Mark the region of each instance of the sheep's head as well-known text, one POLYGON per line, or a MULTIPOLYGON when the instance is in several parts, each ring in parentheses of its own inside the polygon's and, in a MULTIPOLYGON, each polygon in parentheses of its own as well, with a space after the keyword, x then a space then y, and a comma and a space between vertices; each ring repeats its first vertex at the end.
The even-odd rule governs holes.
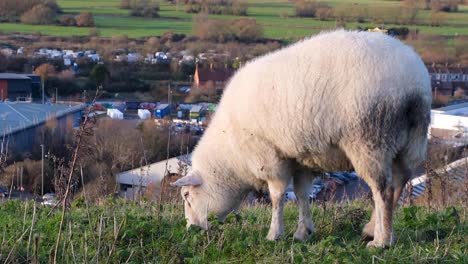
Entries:
POLYGON ((210 196, 206 190, 206 185, 200 175, 195 172, 192 172, 187 175, 181 178, 175 182, 170 185, 174 186, 181 187, 181 194, 184 201, 185 217, 187 221, 187 228, 192 225, 196 225, 201 227, 204 229, 208 229, 208 223, 207 218, 209 211, 210 196))
MULTIPOLYGON (((170 185, 174 186, 181 187, 181 194, 184 201, 185 215, 187 222, 187 228, 191 225, 197 225, 204 229, 208 229, 209 225, 207 220, 209 214, 213 214, 220 221, 224 221, 225 217, 239 206, 244 194, 244 191, 224 183, 207 181, 202 178, 199 172, 193 171, 170 185)), ((212 181, 215 179, 211 178, 212 181)))

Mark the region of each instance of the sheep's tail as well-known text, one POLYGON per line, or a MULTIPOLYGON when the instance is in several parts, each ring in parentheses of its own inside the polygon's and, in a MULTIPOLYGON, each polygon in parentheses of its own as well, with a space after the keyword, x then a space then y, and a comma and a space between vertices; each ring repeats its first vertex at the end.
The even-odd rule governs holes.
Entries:
POLYGON ((407 106, 408 128, 408 140, 406 145, 401 154, 402 154, 408 165, 415 167, 421 164, 426 159, 427 153, 428 131, 430 123, 430 118, 431 100, 420 96, 408 100, 407 106))

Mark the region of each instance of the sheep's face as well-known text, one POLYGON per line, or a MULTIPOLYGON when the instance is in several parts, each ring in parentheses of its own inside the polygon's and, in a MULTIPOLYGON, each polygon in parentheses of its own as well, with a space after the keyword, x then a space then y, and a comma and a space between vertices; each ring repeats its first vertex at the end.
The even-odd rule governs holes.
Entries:
POLYGON ((181 189, 181 194, 184 200, 184 205, 185 217, 187 221, 187 229, 192 225, 196 225, 201 227, 204 229, 208 229, 208 223, 207 219, 208 211, 208 203, 207 205, 208 196, 201 186, 183 186, 181 189))
POLYGON ((208 229, 208 223, 207 218, 209 211, 209 207, 210 197, 206 191, 205 184, 200 176, 193 172, 171 184, 171 185, 181 187, 181 194, 184 201, 185 216, 187 221, 187 228, 192 225, 196 225, 201 227, 204 229, 208 229))

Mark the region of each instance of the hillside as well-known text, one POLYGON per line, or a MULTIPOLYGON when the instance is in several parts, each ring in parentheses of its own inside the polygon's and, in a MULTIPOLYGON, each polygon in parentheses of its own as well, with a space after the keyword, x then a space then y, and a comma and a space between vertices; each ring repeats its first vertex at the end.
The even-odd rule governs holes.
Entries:
MULTIPOLYGON (((96 26, 101 36, 106 37, 118 35, 126 35, 131 38, 161 35, 165 32, 171 31, 177 33, 192 34, 192 19, 194 14, 184 12, 184 6, 181 1, 179 5, 165 1, 159 1, 160 9, 158 18, 143 18, 129 16, 128 11, 119 8, 120 0, 57 0, 64 13, 74 15, 88 10, 93 13, 96 26)), ((247 0, 247 18, 253 18, 263 26, 265 38, 294 39, 310 35, 326 29, 335 28, 337 18, 331 17, 321 20, 316 17, 295 17, 294 2, 285 0, 247 0)), ((447 36, 460 35, 468 35, 468 5, 459 5, 457 12, 443 13, 440 17, 440 26, 431 26, 426 23, 431 14, 429 10, 419 10, 415 19, 415 25, 410 25, 409 29, 417 29, 422 33, 447 36)), ((357 10, 367 10, 363 16, 365 21, 358 22, 345 18, 347 28, 384 26, 389 27, 400 27, 402 23, 370 23, 366 16, 380 16, 373 10, 380 10, 385 13, 398 12, 400 1, 392 1, 348 0, 344 1, 329 0, 324 2, 332 8, 336 7, 347 12, 353 12, 357 10)), ((89 35, 91 28, 85 27, 68 27, 56 25, 30 25, 15 23, 0 23, 0 31, 9 32, 38 33, 49 35, 62 36, 74 35, 78 36, 89 35)), ((239 17, 231 15, 209 15, 209 18, 223 20, 232 20, 239 17)))
MULTIPOLYGON (((143 202, 139 205, 128 201, 109 199, 99 205, 90 205, 88 211, 83 199, 78 199, 74 203, 70 212, 66 216, 57 259, 58 263, 211 263, 394 263, 468 263, 468 245, 466 208, 446 208, 435 210, 413 206, 400 209, 396 212, 395 226, 396 245, 388 249, 367 249, 364 242, 360 240, 360 230, 370 215, 369 201, 360 200, 341 205, 325 203, 311 206, 317 231, 310 242, 299 243, 292 241, 297 215, 297 207, 289 203, 285 210, 286 238, 276 243, 265 240, 270 218, 270 207, 262 205, 242 209, 239 216, 231 215, 223 225, 218 224, 214 218, 211 222, 214 226, 213 230, 206 232, 193 228, 186 232, 182 205, 166 205, 160 208, 153 202, 143 202)), ((41 263, 49 262, 53 253, 61 214, 59 210, 53 210, 49 207, 40 206, 34 209, 34 204, 16 201, 0 202, 0 261, 6 263, 16 263, 33 262, 37 259, 41 263)))

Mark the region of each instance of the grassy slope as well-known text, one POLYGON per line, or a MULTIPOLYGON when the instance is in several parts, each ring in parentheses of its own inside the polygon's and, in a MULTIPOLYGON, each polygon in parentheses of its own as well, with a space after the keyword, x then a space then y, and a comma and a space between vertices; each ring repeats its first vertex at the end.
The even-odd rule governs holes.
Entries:
MULTIPOLYGON (((185 14, 182 4, 177 12, 175 6, 162 4, 160 13, 161 17, 157 19, 152 19, 129 17, 126 10, 118 9, 119 0, 57 0, 66 13, 77 13, 89 10, 95 14, 96 25, 103 36, 109 36, 126 34, 130 37, 152 36, 161 34, 168 31, 190 34, 192 26, 191 14, 185 14)), ((293 17, 285 18, 280 17, 281 14, 293 15, 293 4, 286 0, 248 0, 249 6, 249 17, 253 17, 265 27, 265 36, 271 38, 296 38, 306 36, 324 29, 333 28, 335 24, 333 21, 320 21, 308 18, 297 18, 293 17)), ((468 35, 468 6, 460 6, 460 12, 447 14, 447 22, 451 26, 438 27, 418 26, 412 28, 419 28, 421 32, 442 35, 468 35)), ((6 23, 0 24, 0 30, 7 32, 24 32, 57 35, 88 35, 90 28, 73 28, 57 26, 40 26, 6 23)), ((396 1, 351 0, 346 2, 358 3, 364 6, 383 5, 398 5, 396 1)), ((346 23, 348 27, 353 28, 359 26, 376 26, 371 24, 346 23)), ((430 12, 422 10, 419 15, 419 19, 424 20, 430 12)), ((210 16, 219 19, 233 19, 238 18, 233 16, 210 16)), ((346 1, 330 0, 333 6, 346 1)))
MULTIPOLYGON (((270 208, 265 206, 249 207, 243 209, 238 217, 231 215, 222 226, 213 220, 214 230, 208 233, 194 228, 185 231, 182 206, 165 206, 158 217, 158 207, 152 203, 145 203, 140 206, 129 202, 109 200, 102 206, 91 206, 89 219, 82 200, 73 206, 71 213, 66 219, 65 235, 60 246, 59 263, 94 261, 105 263, 108 258, 109 263, 141 263, 145 262, 178 263, 226 263, 230 262, 249 263, 405 263, 467 263, 468 238, 467 233, 466 208, 460 210, 448 209, 432 211, 419 207, 409 207, 398 210, 395 223, 396 246, 387 250, 375 249, 367 249, 364 242, 359 239, 361 229, 370 212, 368 204, 362 201, 340 206, 329 204, 325 207, 313 206, 312 210, 317 230, 311 241, 302 243, 293 242, 292 237, 297 219, 297 208, 289 204, 285 209, 286 238, 276 243, 265 240, 270 217, 270 208)), ((57 210, 47 217, 50 208, 38 208, 33 232, 29 232, 33 215, 33 204, 16 201, 0 204, 0 261, 11 260, 22 262, 26 260, 29 237, 38 237, 38 252, 40 263, 49 262, 49 254, 55 243, 60 215, 57 210)), ((33 251, 33 242, 29 248, 29 257, 33 251)))

